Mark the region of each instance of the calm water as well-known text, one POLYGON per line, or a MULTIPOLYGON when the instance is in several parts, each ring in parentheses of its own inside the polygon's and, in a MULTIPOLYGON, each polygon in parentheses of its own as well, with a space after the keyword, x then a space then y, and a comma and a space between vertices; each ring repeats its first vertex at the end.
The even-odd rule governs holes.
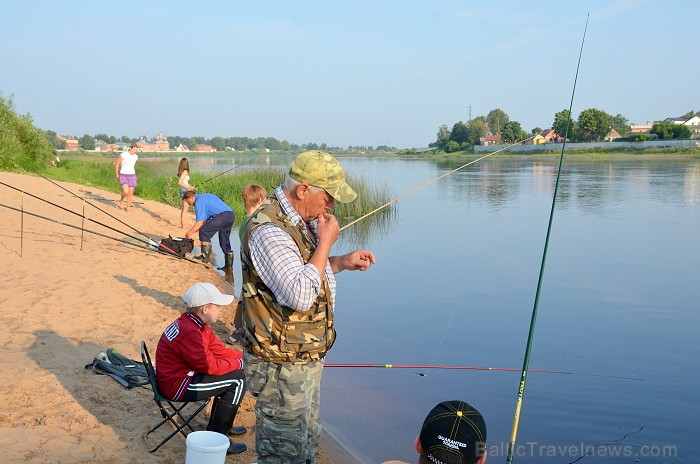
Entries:
MULTIPOLYGON (((700 405, 694 388, 700 381, 700 284, 700 162, 677 161, 586 162, 565 160, 541 295, 530 368, 621 376, 639 380, 536 373, 528 375, 519 429, 515 463, 571 463, 590 451, 579 463, 697 463, 695 441, 700 431, 700 405)), ((378 264, 366 273, 340 273, 336 310, 338 339, 326 362, 509 367, 521 368, 524 354, 556 174, 556 162, 494 157, 454 174, 400 201, 397 218, 383 235, 374 236, 366 246, 377 254, 378 264)), ((361 462, 376 463, 389 459, 416 460, 412 442, 428 409, 441 400, 464 399, 484 413, 489 431, 489 463, 504 462, 520 376, 517 372, 398 369, 327 368, 324 374, 322 412, 324 424, 361 462)), ((344 158, 342 162, 349 171, 389 185, 397 196, 463 163, 447 164, 418 160, 344 158)), ((340 240, 335 253, 351 250, 348 240, 340 240)))

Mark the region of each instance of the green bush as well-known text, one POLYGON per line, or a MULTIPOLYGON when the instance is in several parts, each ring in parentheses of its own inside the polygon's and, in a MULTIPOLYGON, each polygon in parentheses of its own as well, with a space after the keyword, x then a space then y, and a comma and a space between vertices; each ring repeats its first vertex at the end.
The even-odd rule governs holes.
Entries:
POLYGON ((22 169, 17 164, 23 165, 28 170, 42 169, 49 164, 54 152, 44 133, 33 125, 31 115, 17 115, 14 109, 12 98, 5 99, 0 95, 0 155, 0 169, 10 171, 22 169), (8 157, 14 159, 17 163, 12 162, 8 157))

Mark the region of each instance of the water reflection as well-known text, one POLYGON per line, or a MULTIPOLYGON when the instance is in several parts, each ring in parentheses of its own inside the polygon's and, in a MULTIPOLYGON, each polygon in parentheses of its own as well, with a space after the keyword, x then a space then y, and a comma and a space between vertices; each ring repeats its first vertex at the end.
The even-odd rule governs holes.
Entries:
MULTIPOLYGON (((561 176, 554 233, 549 255, 532 368, 538 368, 626 375, 643 378, 646 382, 627 382, 570 376, 531 376, 520 435, 523 443, 542 443, 559 446, 615 440, 644 426, 643 432, 634 434, 634 445, 678 444, 679 458, 667 462, 692 462, 698 407, 692 396, 700 374, 687 367, 700 357, 695 339, 700 326, 696 237, 700 210, 690 207, 700 203, 700 162, 632 159, 609 161, 565 160, 561 176)), ((391 221, 390 240, 369 239, 380 264, 367 273, 345 273, 339 280, 337 327, 339 336, 327 362, 409 363, 413 364, 519 366, 530 317, 532 300, 559 160, 492 157, 447 177, 401 201, 400 221, 391 221)), ((441 399, 468 396, 489 418, 489 441, 496 446, 507 442, 518 381, 517 374, 434 372, 425 377, 397 370, 352 371, 328 369, 324 376, 323 419, 364 462, 379 462, 388 459, 416 460, 409 447, 426 410, 441 399), (386 427, 377 427, 377 417, 386 418, 386 427)), ((370 160, 349 162, 350 172, 360 172, 378 182, 386 181, 399 193, 408 191, 470 160, 370 160)), ((527 456, 517 458, 521 463, 573 462, 580 456, 527 456)), ((605 463, 633 461, 586 455, 585 461, 605 463)))
POLYGON ((686 167, 684 178, 684 203, 687 205, 695 205, 699 204, 700 194, 700 162, 686 167))
MULTIPOLYGON (((389 236, 396 226, 398 217, 398 206, 392 205, 354 224, 341 232, 338 245, 344 249, 360 249, 369 248, 370 244, 389 236)), ((339 221, 341 227, 355 219, 348 217, 339 221)))
MULTIPOLYGON (((588 213, 595 214, 599 208, 623 204, 631 199, 639 200, 643 198, 664 202, 680 198, 686 206, 700 204, 700 161, 670 160, 595 161, 564 158, 557 201, 558 208, 565 210, 575 207, 584 208, 588 213)), ((540 197, 552 197, 559 160, 530 160, 525 157, 490 157, 436 182, 436 187, 451 197, 478 204, 486 204, 496 212, 524 195, 523 182, 531 183, 530 192, 540 197)), ((389 181, 392 190, 399 192, 400 181, 410 178, 402 174, 401 169, 415 171, 417 166, 434 165, 436 177, 468 162, 469 158, 410 160, 349 157, 340 159, 350 174, 373 180, 374 185, 389 181)), ((235 155, 230 158, 192 158, 191 163, 194 172, 217 174, 241 163, 249 163, 237 168, 243 170, 256 169, 261 167, 286 168, 294 157, 286 155, 253 159, 248 155, 235 155)), ((344 234, 351 243, 364 246, 374 238, 387 237, 399 216, 395 207, 363 221, 361 227, 353 226, 344 234)), ((412 189, 432 179, 413 179, 410 184, 401 188, 412 189)), ((342 208, 338 208, 341 226, 350 222, 354 218, 342 216, 342 208)))

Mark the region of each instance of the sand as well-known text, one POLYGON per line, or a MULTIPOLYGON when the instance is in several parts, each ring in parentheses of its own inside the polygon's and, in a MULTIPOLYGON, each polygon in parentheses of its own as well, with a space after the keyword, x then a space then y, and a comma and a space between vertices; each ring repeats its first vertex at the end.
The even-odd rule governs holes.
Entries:
MULTIPOLYGON (((27 214, 37 214, 80 227, 82 218, 28 195, 32 194, 80 214, 84 202, 41 177, 0 172, 0 182, 25 191, 26 195, 0 184, 1 204, 25 210, 22 227, 22 213, 0 206, 0 245, 3 273, 0 289, 0 315, 2 319, 0 345, 0 428, 0 445, 4 454, 3 462, 49 463, 184 463, 186 446, 184 437, 178 435, 153 454, 147 452, 172 430, 167 425, 145 438, 146 432, 161 419, 149 388, 126 389, 109 377, 97 375, 83 367, 109 346, 131 358, 140 360, 139 343, 145 341, 153 357, 161 331, 178 316, 184 305, 180 297, 189 286, 200 281, 215 283, 223 292, 233 292, 216 270, 150 251, 143 233, 157 240, 168 235, 181 236, 179 209, 139 198, 128 213, 118 208, 119 194, 70 183, 59 183, 71 192, 84 197, 125 224, 88 205, 84 215, 116 230, 85 220, 85 228, 120 240, 116 241, 82 231, 27 214)), ((226 463, 254 463, 254 399, 247 394, 235 423, 249 427, 249 432, 239 439, 248 445, 247 452, 227 457, 226 463)), ((233 307, 227 307, 213 329, 223 339, 230 333, 233 307)), ((194 422, 195 429, 204 430, 208 414, 201 414, 194 422)), ((318 463, 339 461, 320 452, 318 463)))

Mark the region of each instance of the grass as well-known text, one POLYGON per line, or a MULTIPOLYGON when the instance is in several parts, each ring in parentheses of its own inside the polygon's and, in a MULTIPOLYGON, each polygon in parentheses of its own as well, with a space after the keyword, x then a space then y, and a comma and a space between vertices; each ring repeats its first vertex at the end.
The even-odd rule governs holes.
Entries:
MULTIPOLYGON (((233 209, 236 215, 236 228, 245 213, 241 193, 245 186, 252 183, 263 186, 269 193, 283 182, 285 169, 281 168, 254 168, 239 170, 213 178, 209 175, 193 173, 189 183, 198 187, 198 193, 214 193, 233 209)), ((178 160, 168 159, 147 159, 140 159, 136 167, 138 183, 135 193, 137 197, 156 201, 180 208, 179 188, 175 174, 178 160)), ((116 178, 112 159, 90 158, 92 159, 63 159, 59 168, 47 168, 42 174, 52 179, 77 183, 102 189, 119 194, 120 188, 116 178)), ((359 195, 354 202, 347 204, 336 203, 336 209, 334 213, 342 226, 391 200, 391 193, 387 185, 372 186, 363 178, 348 176, 348 182, 359 195)), ((375 223, 395 213, 392 206, 367 219, 369 223, 375 223)))

